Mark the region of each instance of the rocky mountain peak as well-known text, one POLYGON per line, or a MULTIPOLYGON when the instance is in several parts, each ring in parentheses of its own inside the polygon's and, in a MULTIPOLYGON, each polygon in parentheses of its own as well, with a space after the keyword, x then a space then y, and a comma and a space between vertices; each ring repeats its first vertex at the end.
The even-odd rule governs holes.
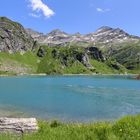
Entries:
POLYGON ((137 37, 133 36, 133 37, 127 33, 123 30, 119 28, 113 28, 106 26, 104 26, 100 28, 95 32, 89 35, 92 37, 93 42, 103 44, 110 44, 114 43, 116 44, 126 42, 130 42, 136 40, 140 40, 137 37))
POLYGON ((92 34, 95 35, 119 35, 123 34, 128 36, 130 35, 123 30, 119 28, 113 28, 106 26, 104 26, 98 29, 97 30, 97 31, 92 34))
POLYGON ((77 32, 73 35, 77 36, 81 36, 80 32, 77 32))
POLYGON ((28 29, 27 27, 26 32, 29 34, 34 38, 36 38, 44 35, 44 34, 33 30, 29 28, 28 29))
POLYGON ((97 33, 109 31, 113 30, 114 29, 108 26, 103 26, 96 30, 97 33))
POLYGON ((56 29, 47 34, 52 36, 59 35, 66 35, 68 34, 58 29, 56 29))

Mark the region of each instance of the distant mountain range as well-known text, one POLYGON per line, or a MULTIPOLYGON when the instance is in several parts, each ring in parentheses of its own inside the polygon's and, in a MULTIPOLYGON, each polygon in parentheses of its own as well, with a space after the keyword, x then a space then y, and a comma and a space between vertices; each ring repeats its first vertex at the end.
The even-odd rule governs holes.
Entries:
POLYGON ((0 51, 3 53, 7 53, 11 54, 14 59, 14 64, 12 59, 11 65, 12 66, 7 66, 9 62, 8 62, 11 57, 7 54, 5 58, 4 55, 0 56, 0 60, 1 64, 0 67, 0 71, 5 71, 10 68, 14 72, 18 69, 18 73, 29 73, 29 71, 33 72, 32 69, 33 63, 36 68, 34 72, 47 73, 58 73, 58 69, 61 70, 59 73, 84 73, 91 72, 108 73, 108 71, 117 73, 127 72, 127 71, 135 73, 139 73, 140 67, 140 37, 132 35, 127 33, 121 29, 117 28, 116 29, 106 26, 99 28, 96 32, 92 32, 88 34, 82 34, 78 33, 74 34, 69 34, 57 29, 47 34, 40 33, 35 31, 31 29, 26 29, 20 24, 9 19, 5 17, 0 17, 0 51), (11 68, 15 65, 15 61, 19 63, 24 62, 24 69, 18 68, 21 67, 19 64, 16 70, 11 68), (20 58, 15 57, 17 53, 21 54, 20 58), (32 56, 27 54, 28 52, 32 53, 32 56), (25 57, 24 53, 27 55, 25 59, 21 57, 25 57), (82 69, 81 71, 78 71, 78 67, 82 69), (28 60, 30 60, 30 67, 29 65, 28 60), (55 62, 56 60, 60 60, 56 63, 55 62), (32 58, 28 59, 28 57, 32 57, 32 58), (31 61, 34 58, 34 62, 31 61), (47 70, 52 67, 49 71, 47 70), (54 69, 52 68, 57 67, 54 69))
POLYGON ((95 32, 83 35, 79 33, 73 34, 69 34, 62 31, 58 29, 54 30, 51 32, 45 35, 45 34, 34 31, 31 29, 26 29, 27 33, 31 35, 34 40, 38 41, 38 43, 47 45, 52 46, 65 46, 73 44, 75 44, 79 46, 85 46, 83 47, 90 45, 90 44, 94 44, 94 45, 98 44, 102 45, 102 47, 106 45, 116 44, 130 42, 136 42, 140 41, 140 37, 135 36, 131 35, 130 35, 121 29, 118 28, 116 29, 106 26, 100 28, 95 32))

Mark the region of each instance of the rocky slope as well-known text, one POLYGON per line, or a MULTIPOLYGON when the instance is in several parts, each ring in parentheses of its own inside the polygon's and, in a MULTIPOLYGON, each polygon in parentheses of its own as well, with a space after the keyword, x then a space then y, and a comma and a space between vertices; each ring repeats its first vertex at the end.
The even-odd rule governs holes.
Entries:
POLYGON ((8 52, 7 51, 11 53, 16 52, 24 52, 29 50, 33 50, 35 46, 35 42, 32 37, 28 34, 27 33, 25 30, 22 25, 16 22, 14 22, 9 19, 5 17, 0 17, 0 51, 4 51, 8 52))
POLYGON ((0 17, 0 74, 13 74, 22 74, 31 73, 35 72, 37 68, 36 64, 38 60, 37 56, 30 51, 34 51, 36 49, 37 45, 33 38, 28 34, 22 25, 9 19, 5 17, 0 17))

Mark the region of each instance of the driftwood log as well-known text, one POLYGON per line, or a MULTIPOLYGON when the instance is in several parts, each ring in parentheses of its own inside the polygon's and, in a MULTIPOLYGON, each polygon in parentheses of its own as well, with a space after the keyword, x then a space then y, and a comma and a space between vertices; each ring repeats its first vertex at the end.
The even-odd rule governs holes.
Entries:
POLYGON ((17 133, 33 132, 36 132, 38 130, 38 126, 37 121, 35 118, 0 118, 0 132, 17 133))

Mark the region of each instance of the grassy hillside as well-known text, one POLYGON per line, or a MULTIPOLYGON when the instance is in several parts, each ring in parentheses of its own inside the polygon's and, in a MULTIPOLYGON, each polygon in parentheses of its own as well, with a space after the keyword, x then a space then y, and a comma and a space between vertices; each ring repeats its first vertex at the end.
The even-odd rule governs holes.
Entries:
POLYGON ((113 65, 112 61, 106 61, 104 62, 100 60, 94 58, 90 56, 88 56, 89 58, 89 62, 92 66, 92 68, 87 67, 83 64, 82 60, 78 59, 81 58, 84 54, 85 48, 77 47, 58 47, 52 48, 45 46, 43 46, 43 50, 45 55, 42 58, 38 68, 38 72, 40 73, 53 74, 57 73, 58 74, 79 74, 83 73, 84 74, 101 73, 105 74, 118 73, 125 73, 125 71, 127 71, 122 65, 118 65, 115 61, 113 65), (118 68, 114 67, 112 66, 114 65, 118 66, 118 68))
POLYGON ((24 54, 17 53, 11 54, 10 54, 6 52, 0 52, 0 73, 3 74, 19 74, 24 73, 22 74, 31 73, 36 73, 38 65, 37 67, 37 65, 39 61, 39 59, 36 55, 31 52, 27 52, 24 54))
POLYGON ((38 71, 39 73, 54 74, 74 74, 87 73, 91 73, 91 71, 84 66, 81 62, 76 59, 76 55, 80 54, 83 51, 82 48, 65 48, 67 47, 50 48, 46 46, 43 46, 46 53, 46 54, 42 59, 38 67, 38 71))
POLYGON ((140 71, 140 42, 134 42, 130 43, 124 43, 116 45, 115 44, 110 47, 112 48, 108 47, 103 49, 105 55, 111 59, 115 59, 118 62, 123 65, 128 69, 130 73, 139 73, 140 71))
POLYGON ((36 133, 30 134, 26 134, 17 137, 16 135, 9 134, 0 134, 0 139, 3 140, 49 140, 140 140, 140 115, 136 116, 131 116, 125 117, 113 123, 109 122, 103 122, 87 124, 78 124, 80 123, 74 124, 66 124, 60 123, 56 121, 48 122, 44 121, 40 121, 39 124, 39 131, 36 133))
MULTIPOLYGON (((132 73, 139 73, 140 68, 139 63, 139 61, 135 62, 134 62, 129 59, 129 55, 125 52, 128 52, 125 50, 124 53, 121 50, 119 54, 119 52, 111 55, 112 57, 109 56, 104 62, 101 58, 99 58, 93 55, 95 54, 85 52, 85 48, 77 47, 52 47, 42 46, 41 49, 42 47, 41 53, 38 49, 36 52, 31 52, 29 51, 23 54, 21 53, 17 53, 11 54, 7 52, 0 52, 0 74, 6 74, 10 75, 19 74, 42 73, 51 74, 91 74, 95 73, 106 74, 114 74, 127 73, 125 72, 132 73), (134 66, 134 68, 130 69, 128 69, 124 68, 129 66, 130 67, 134 66), (86 59, 86 63, 82 61, 86 59), (89 58, 84 58, 84 57, 88 57, 89 58), (125 57, 126 54, 127 56, 125 57)), ((117 50, 118 50, 122 49, 119 46, 117 50)), ((130 57, 132 57, 131 54, 130 57)), ((135 59, 138 60, 138 58, 135 59)))
MULTIPOLYGON (((105 62, 104 63, 96 60, 90 60, 91 64, 96 68, 96 72, 98 73, 107 74, 118 74, 127 72, 127 69, 121 65, 120 64, 120 68, 118 69, 113 68, 112 63, 113 65, 113 61, 109 61, 105 62)), ((115 64, 116 66, 116 61, 115 64)))

